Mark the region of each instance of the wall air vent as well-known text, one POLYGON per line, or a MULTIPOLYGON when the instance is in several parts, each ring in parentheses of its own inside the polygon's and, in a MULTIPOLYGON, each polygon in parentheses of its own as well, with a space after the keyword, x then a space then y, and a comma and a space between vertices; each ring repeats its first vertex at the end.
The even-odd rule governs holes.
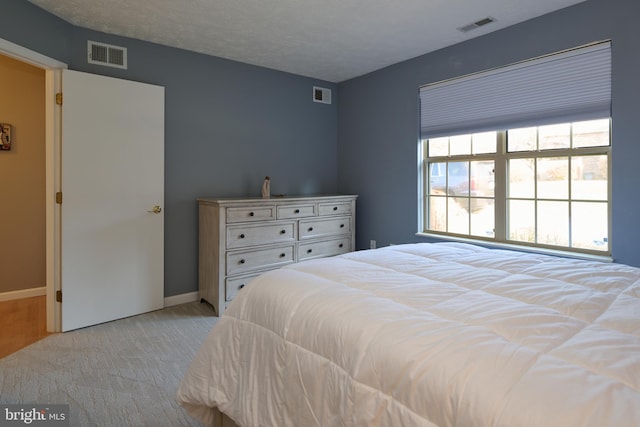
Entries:
POLYGON ((127 49, 124 47, 116 46, 92 41, 88 41, 88 63, 101 65, 123 69, 127 69, 127 49))
POLYGON ((331 104, 331 89, 326 88, 316 87, 314 85, 313 90, 313 101, 315 102, 327 104, 331 104))
POLYGON ((458 28, 459 31, 466 32, 476 29, 491 23, 495 22, 495 19, 491 17, 487 17, 485 18, 477 21, 467 25, 458 28))

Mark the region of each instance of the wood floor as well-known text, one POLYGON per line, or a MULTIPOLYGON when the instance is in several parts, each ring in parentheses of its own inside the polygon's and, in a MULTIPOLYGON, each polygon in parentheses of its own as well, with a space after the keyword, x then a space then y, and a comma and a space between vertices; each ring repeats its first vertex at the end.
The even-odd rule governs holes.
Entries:
POLYGON ((41 339, 48 335, 46 329, 46 296, 39 296, 35 297, 0 302, 0 358, 4 357, 41 339))

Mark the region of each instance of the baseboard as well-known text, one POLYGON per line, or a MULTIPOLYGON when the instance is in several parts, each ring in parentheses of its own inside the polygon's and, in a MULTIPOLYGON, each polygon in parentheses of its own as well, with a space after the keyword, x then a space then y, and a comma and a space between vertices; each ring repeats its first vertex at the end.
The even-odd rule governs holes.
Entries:
MULTIPOLYGON (((0 293, 0 302, 32 297, 46 295, 46 287, 40 287, 38 288, 34 288, 0 293)), ((187 293, 164 298, 164 306, 167 307, 198 301, 198 291, 195 292, 187 293)))
POLYGON ((40 287, 36 288, 33 288, 8 292, 0 293, 0 302, 33 297, 46 295, 46 287, 40 287))
POLYGON ((198 301, 198 291, 195 292, 187 293, 164 298, 164 306, 167 307, 198 301))

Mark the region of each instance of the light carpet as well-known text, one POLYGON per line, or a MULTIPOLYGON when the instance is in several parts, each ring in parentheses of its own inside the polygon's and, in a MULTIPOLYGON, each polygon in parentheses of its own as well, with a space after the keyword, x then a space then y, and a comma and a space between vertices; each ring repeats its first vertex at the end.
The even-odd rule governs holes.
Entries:
POLYGON ((176 390, 193 357, 217 319, 211 306, 194 302, 156 311, 70 332, 52 335, 0 360, 0 403, 70 404, 70 426, 198 426, 175 401, 176 390))

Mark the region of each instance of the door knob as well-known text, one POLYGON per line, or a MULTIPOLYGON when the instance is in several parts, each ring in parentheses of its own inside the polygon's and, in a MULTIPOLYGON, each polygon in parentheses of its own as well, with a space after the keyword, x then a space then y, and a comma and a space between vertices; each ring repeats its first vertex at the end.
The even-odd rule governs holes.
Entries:
POLYGON ((157 205, 152 208, 154 209, 150 211, 146 211, 148 212, 156 214, 159 214, 162 210, 163 209, 159 206, 157 205))

